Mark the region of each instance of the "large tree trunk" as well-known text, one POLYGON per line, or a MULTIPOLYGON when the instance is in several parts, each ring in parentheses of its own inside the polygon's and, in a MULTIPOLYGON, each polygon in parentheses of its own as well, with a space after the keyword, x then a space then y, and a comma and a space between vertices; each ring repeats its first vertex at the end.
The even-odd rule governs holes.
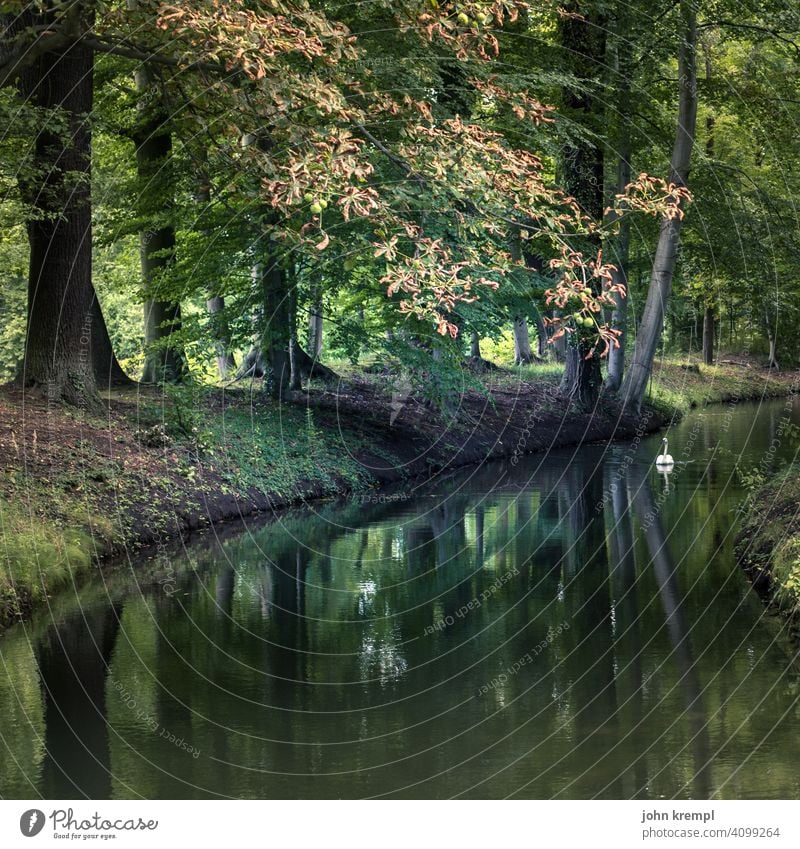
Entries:
MULTIPOLYGON (((661 335, 665 312, 670 296, 674 271, 677 259, 682 221, 679 217, 662 219, 646 302, 639 328, 630 367, 622 388, 624 403, 628 409, 638 412, 642 403, 661 335)), ((670 168, 670 182, 680 186, 687 184, 696 125, 697 109, 696 40, 696 13, 692 0, 681 0, 681 26, 678 71, 680 89, 677 126, 670 168)))
MULTIPOLYGON (((630 238, 630 219, 625 215, 619 225, 619 231, 614 243, 613 266, 613 284, 625 286, 625 294, 614 293, 615 304, 611 318, 611 327, 619 332, 617 343, 609 350, 606 391, 617 392, 621 386, 624 374, 627 330, 628 294, 627 268, 629 260, 630 238)), ((619 127, 617 177, 617 192, 621 194, 631 181, 632 171, 630 160, 632 151, 630 125, 631 80, 633 69, 631 43, 624 16, 618 23, 615 41, 616 53, 616 71, 620 80, 617 96, 617 110, 619 118, 619 127)))
POLYGON ((564 374, 562 380, 561 390, 569 396, 571 400, 585 410, 593 410, 599 398, 602 380, 598 361, 597 368, 591 367, 591 361, 586 359, 583 345, 575 345, 569 344, 567 348, 564 374))
POLYGON ((704 311, 703 322, 702 351, 703 349, 703 362, 708 365, 714 364, 714 338, 715 328, 714 309, 710 306, 706 306, 704 311))
POLYGON ((517 316, 514 320, 512 328, 514 343, 514 359, 515 365, 522 365, 534 363, 535 358, 531 349, 528 323, 526 318, 517 316))
MULTIPOLYGON (((604 13, 585 2, 570 2, 565 5, 566 12, 573 13, 562 18, 559 23, 560 43, 570 60, 572 72, 581 84, 575 87, 565 86, 563 94, 563 101, 566 113, 579 123, 584 131, 598 131, 599 104, 594 90, 601 80, 606 57, 606 21, 604 13)), ((567 190, 576 200, 584 213, 595 221, 602 221, 604 206, 603 186, 604 170, 604 153, 601 145, 596 144, 585 135, 579 140, 570 142, 562 152, 563 179, 567 190)), ((596 404, 602 383, 599 354, 593 341, 574 333, 567 347, 565 370, 561 390, 585 408, 592 408, 596 404)), ((599 247, 599 240, 590 239, 587 248, 594 253, 599 247)))
POLYGON ((264 388, 273 398, 285 398, 290 388, 291 371, 290 346, 293 342, 291 328, 290 302, 287 279, 285 273, 276 262, 267 259, 261 273, 261 288, 264 306, 263 315, 264 326, 262 340, 263 361, 265 367, 264 388))
MULTIPOLYGON (((49 400, 89 406, 97 401, 91 350, 93 290, 92 286, 91 135, 89 120, 93 105, 93 51, 77 43, 61 52, 43 54, 20 74, 20 91, 26 102, 43 110, 60 109, 64 121, 45 113, 36 139, 31 174, 19 183, 23 201, 30 209, 28 228, 30 254, 25 354, 19 377, 23 385, 45 391, 49 400)), ((51 15, 26 12, 17 18, 14 29, 46 25, 51 15)), ((91 25, 88 14, 80 24, 86 29, 91 25)))
MULTIPOLYGON (((163 214, 173 203, 173 180, 170 168, 172 145, 167 116, 157 103, 149 102, 156 96, 150 70, 142 66, 135 74, 136 85, 141 97, 141 113, 136 135, 136 152, 139 187, 139 213, 142 219, 150 223, 140 231, 140 251, 143 286, 146 295, 155 294, 165 273, 174 262, 175 234, 172 223, 164 223, 163 214)), ((179 381, 185 376, 187 365, 182 348, 171 340, 174 334, 181 330, 181 309, 178 303, 162 300, 157 297, 148 297, 144 304, 145 364, 141 381, 148 383, 173 382, 179 381)), ((136 0, 128 0, 134 6, 136 0)))

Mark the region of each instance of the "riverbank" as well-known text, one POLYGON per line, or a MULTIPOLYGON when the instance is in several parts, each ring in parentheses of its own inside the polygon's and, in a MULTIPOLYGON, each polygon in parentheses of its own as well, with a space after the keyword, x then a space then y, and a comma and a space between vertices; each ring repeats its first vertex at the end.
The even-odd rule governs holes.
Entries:
POLYGON ((258 387, 160 389, 136 387, 108 395, 103 416, 47 404, 45 399, 33 399, 12 388, 0 389, 0 537, 3 545, 0 572, 0 624, 8 624, 110 555, 132 550, 220 522, 325 497, 366 490, 386 483, 434 476, 441 471, 477 463, 582 443, 628 438, 659 428, 664 422, 697 404, 778 396, 789 391, 794 375, 769 373, 746 361, 707 368, 690 362, 660 363, 642 419, 623 416, 614 400, 605 397, 592 414, 575 409, 558 391, 558 369, 547 365, 485 374, 486 390, 465 389, 447 413, 435 410, 398 384, 391 393, 387 377, 352 373, 336 384, 314 388, 286 405, 264 398, 258 387))
POLYGON ((754 487, 749 500, 747 517, 736 541, 737 556, 757 590, 773 610, 788 619, 793 632, 800 633, 800 483, 796 469, 791 468, 773 480, 760 482, 754 487))

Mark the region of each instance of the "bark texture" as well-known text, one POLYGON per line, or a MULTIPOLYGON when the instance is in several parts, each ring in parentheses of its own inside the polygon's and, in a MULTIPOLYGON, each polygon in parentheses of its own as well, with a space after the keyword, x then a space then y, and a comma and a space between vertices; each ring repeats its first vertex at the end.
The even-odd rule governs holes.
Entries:
MULTIPOLYGON (((19 378, 23 385, 45 391, 49 399, 83 406, 97 403, 91 347, 93 306, 91 193, 90 180, 91 154, 91 131, 88 119, 93 105, 93 53, 79 42, 56 52, 42 52, 18 75, 21 94, 29 102, 46 111, 35 141, 32 166, 20 183, 22 199, 31 212, 27 228, 30 247, 27 320, 25 353, 19 378)), ((17 20, 16 27, 45 26, 51 17, 48 11, 38 14, 26 10, 17 20)), ((81 14, 79 26, 90 26, 90 17, 76 4, 71 14, 81 14)))
POLYGON ((285 397, 290 388, 291 375, 290 346, 292 342, 289 289, 286 274, 275 261, 264 263, 260 281, 264 308, 263 313, 264 324, 262 342, 264 373, 264 390, 274 398, 285 397))

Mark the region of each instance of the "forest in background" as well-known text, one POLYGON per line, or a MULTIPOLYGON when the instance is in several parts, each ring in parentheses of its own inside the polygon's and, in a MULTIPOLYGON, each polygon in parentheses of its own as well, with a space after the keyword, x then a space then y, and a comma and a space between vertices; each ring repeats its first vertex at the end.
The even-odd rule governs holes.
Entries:
POLYGON ((100 390, 129 381, 215 384, 262 376, 268 394, 285 397, 311 379, 333 376, 321 363, 363 365, 442 405, 468 380, 480 387, 487 357, 501 364, 565 363, 562 389, 586 409, 596 404, 602 385, 638 411, 657 355, 697 351, 711 364, 720 351, 749 351, 771 366, 795 364, 799 329, 796 219, 799 11, 784 2, 509 2, 212 2, 42 2, 5 4, 0 66, 1 268, 0 377, 56 400, 92 407, 100 390))

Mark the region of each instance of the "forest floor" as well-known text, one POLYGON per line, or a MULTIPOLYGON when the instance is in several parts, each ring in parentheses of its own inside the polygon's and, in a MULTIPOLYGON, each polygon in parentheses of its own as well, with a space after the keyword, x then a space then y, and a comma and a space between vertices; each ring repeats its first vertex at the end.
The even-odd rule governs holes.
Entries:
POLYGON ((0 627, 28 613, 32 607, 109 556, 166 540, 217 522, 411 478, 430 477, 443 470, 575 444, 625 438, 655 429, 694 406, 737 398, 742 400, 787 394, 796 376, 792 373, 771 373, 744 359, 711 367, 672 361, 659 364, 641 420, 623 416, 616 402, 605 396, 592 413, 579 411, 558 391, 559 367, 547 365, 485 372, 480 390, 471 376, 455 394, 450 411, 434 409, 390 376, 353 371, 334 384, 318 385, 283 405, 265 397, 259 386, 158 388, 138 386, 106 394, 103 415, 53 405, 7 386, 0 393, 0 627))

